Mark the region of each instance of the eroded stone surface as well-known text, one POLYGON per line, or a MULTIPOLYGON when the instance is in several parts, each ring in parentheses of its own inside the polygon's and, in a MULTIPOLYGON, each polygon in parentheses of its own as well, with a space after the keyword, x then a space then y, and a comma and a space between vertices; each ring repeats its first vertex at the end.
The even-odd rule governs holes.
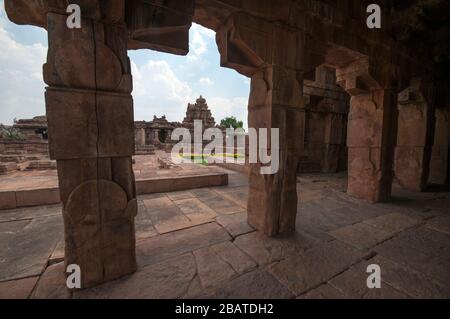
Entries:
POLYGON ((176 256, 199 249, 200 248, 224 241, 229 240, 229 236, 221 227, 214 223, 210 223, 158 236, 140 241, 137 245, 137 252, 139 264, 143 266, 164 260, 176 256))
MULTIPOLYGON (((128 276, 103 286, 74 293, 77 298, 147 297, 182 298, 228 297, 249 298, 267 297, 284 298, 362 298, 448 297, 449 252, 450 242, 444 228, 446 209, 443 193, 419 195, 411 191, 395 193, 398 199, 388 204, 372 205, 350 197, 341 191, 343 176, 307 175, 301 177, 299 193, 319 190, 320 198, 300 204, 298 209, 297 230, 294 234, 270 238, 257 231, 253 231, 246 223, 246 213, 218 215, 214 221, 160 235, 153 226, 152 212, 167 206, 172 207, 177 200, 196 199, 210 209, 200 198, 232 192, 233 186, 188 191, 193 197, 172 200, 170 194, 146 195, 138 198, 138 215, 136 219, 138 244, 137 256, 139 260, 138 277, 128 276), (344 228, 355 245, 366 243, 366 238, 376 238, 377 230, 392 235, 380 244, 374 244, 369 251, 360 251, 328 234, 344 228), (385 289, 367 292, 363 287, 367 278, 366 267, 370 263, 379 263, 382 268, 382 284, 385 289), (365 225, 364 237, 352 226, 365 225), (162 292, 156 289, 155 278, 159 285, 169 285, 162 292), (441 209, 422 212, 425 206, 441 209), (176 284, 169 283, 172 275, 176 277, 176 284), (377 257, 364 260, 376 253, 377 257)), ((42 258, 42 264, 33 265, 30 269, 36 269, 36 288, 33 293, 45 297, 67 297, 64 281, 61 240, 62 236, 61 209, 57 207, 20 208, 0 213, 0 257, 4 257, 9 244, 21 237, 34 242, 45 254, 45 258, 28 252, 18 260, 8 259, 1 271, 23 268, 42 258)), ((15 280, 6 279, 0 285, 11 287, 11 297, 16 288, 22 297, 30 291, 32 282, 23 281, 22 270, 15 280)))
POLYGON ((293 296, 288 290, 273 277, 270 274, 263 270, 256 270, 245 274, 231 281, 222 287, 218 289, 216 293, 211 296, 212 298, 223 299, 245 299, 249 298, 256 299, 279 299, 292 298, 293 296))
POLYGON ((158 298, 165 299, 180 298, 185 295, 191 282, 194 278, 196 271, 196 267, 194 258, 192 254, 187 254, 159 263, 145 267, 130 276, 93 288, 74 293, 74 298, 109 298, 107 299, 122 298, 128 299, 135 298, 144 298, 153 299, 158 298))
POLYGON ((39 299, 67 299, 71 297, 71 294, 66 285, 65 267, 63 263, 58 263, 48 267, 40 278, 30 298, 39 299))
POLYGON ((311 290, 304 294, 298 297, 298 299, 347 299, 348 297, 342 292, 331 285, 329 284, 324 284, 312 290, 311 290))
MULTIPOLYGON (((364 299, 401 299, 410 298, 409 296, 397 290, 385 282, 381 282, 381 288, 371 289, 367 287, 367 278, 369 274, 363 271, 363 267, 352 268, 333 278, 328 283, 351 298, 364 299)), ((382 279, 383 277, 383 267, 382 270, 382 279)))
POLYGON ((311 249, 302 253, 293 254, 289 257, 279 262, 269 266, 269 271, 281 282, 288 287, 291 292, 297 296, 327 281, 347 268, 364 258, 365 254, 337 241, 335 241, 311 249))
POLYGON ((0 283, 0 299, 27 299, 30 295, 37 282, 40 277, 31 277, 27 278, 10 281, 0 283))

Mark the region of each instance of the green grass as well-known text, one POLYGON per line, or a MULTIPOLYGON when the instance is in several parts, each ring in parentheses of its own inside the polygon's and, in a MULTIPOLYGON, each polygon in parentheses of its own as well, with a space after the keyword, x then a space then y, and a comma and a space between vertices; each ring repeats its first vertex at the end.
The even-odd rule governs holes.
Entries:
POLYGON ((211 157, 232 157, 236 159, 239 158, 243 158, 244 156, 240 154, 218 153, 220 154, 207 155, 201 154, 193 154, 183 155, 179 154, 180 158, 190 159, 195 163, 201 164, 205 166, 209 164, 208 162, 208 158, 211 157))

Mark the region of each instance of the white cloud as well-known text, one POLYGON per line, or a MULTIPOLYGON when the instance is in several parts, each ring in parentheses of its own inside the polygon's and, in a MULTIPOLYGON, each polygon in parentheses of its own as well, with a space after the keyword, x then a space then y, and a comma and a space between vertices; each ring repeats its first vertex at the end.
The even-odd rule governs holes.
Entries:
POLYGON ((24 45, 16 41, 13 37, 6 29, 6 25, 11 22, 7 22, 3 9, 0 12, 0 53, 0 122, 7 124, 11 124, 14 118, 27 118, 45 114, 44 91, 45 85, 43 81, 42 70, 42 65, 45 64, 47 48, 41 44, 24 45))
POLYGON ((214 85, 214 81, 213 81, 208 77, 202 77, 199 81, 200 84, 207 85, 214 85))
POLYGON ((204 57, 209 54, 208 43, 211 48, 211 43, 215 37, 215 31, 205 28, 200 25, 193 23, 190 29, 190 35, 189 52, 187 56, 186 64, 183 67, 187 73, 193 76, 196 72, 200 70, 205 70, 209 66, 209 62, 207 58, 204 57))
POLYGON ((207 51, 207 47, 205 42, 203 38, 204 33, 202 32, 202 28, 194 24, 191 28, 192 28, 190 46, 190 51, 192 51, 197 56, 205 54, 207 51))
POLYGON ((244 121, 244 127, 247 127, 247 121, 248 113, 247 109, 248 103, 248 97, 235 97, 231 98, 217 97, 207 98, 208 105, 214 117, 217 124, 220 124, 220 121, 226 117, 231 116, 235 116, 239 120, 244 121))
POLYGON ((134 84, 133 96, 135 103, 135 118, 138 120, 152 120, 154 115, 160 116, 166 115, 169 121, 179 121, 183 119, 186 109, 188 103, 194 100, 195 95, 190 87, 187 83, 180 80, 175 74, 170 66, 166 61, 162 60, 157 61, 149 60, 143 65, 139 67, 132 61, 133 84, 134 84))

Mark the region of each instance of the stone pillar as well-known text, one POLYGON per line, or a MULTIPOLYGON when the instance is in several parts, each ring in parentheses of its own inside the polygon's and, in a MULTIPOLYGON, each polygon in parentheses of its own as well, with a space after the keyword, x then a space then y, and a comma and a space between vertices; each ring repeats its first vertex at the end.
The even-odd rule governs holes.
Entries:
POLYGON ((80 265, 82 288, 93 286, 134 272, 136 268, 134 219, 137 212, 136 192, 131 157, 134 153, 134 129, 131 68, 127 54, 127 29, 122 20, 123 8, 116 6, 116 18, 106 18, 95 4, 82 5, 83 18, 81 29, 67 29, 66 24, 67 15, 50 12, 46 13, 49 45, 47 62, 44 66, 44 79, 48 86, 45 96, 48 122, 50 153, 51 158, 57 160, 60 193, 62 202, 65 231, 65 263, 80 265))
POLYGON ((315 52, 325 52, 326 44, 315 40, 300 30, 289 30, 277 24, 240 12, 231 16, 217 32, 217 40, 221 57, 221 65, 232 68, 251 78, 251 88, 248 119, 249 127, 258 131, 263 128, 279 128, 279 149, 269 149, 269 152, 279 152, 279 169, 272 174, 261 174, 261 162, 251 164, 249 178, 248 223, 269 236, 294 231, 297 211, 296 171, 303 141, 305 116, 305 98, 303 94, 303 82, 306 74, 310 74, 324 61, 324 56, 315 52))
POLYGON ((450 108, 440 108, 436 110, 436 118, 434 136, 434 144, 432 148, 432 152, 430 166, 429 182, 436 184, 444 184, 450 182, 448 179, 448 164, 449 160, 448 156, 449 152, 450 134, 450 108))
POLYGON ((398 182, 402 187, 415 191, 422 191, 426 186, 428 180, 430 159, 433 140, 434 120, 434 103, 432 93, 423 92, 424 87, 422 82, 418 79, 414 79, 409 87, 400 93, 398 97, 398 109, 399 113, 398 122, 398 126, 397 145, 395 155, 395 175, 398 182))
POLYGON ((137 145, 142 146, 146 145, 146 141, 145 130, 144 128, 137 128, 135 132, 136 136, 136 138, 135 140, 137 145))
POLYGON ((372 202, 389 201, 391 193, 393 176, 393 165, 397 120, 397 90, 390 86, 391 80, 380 81, 370 72, 377 69, 370 67, 367 58, 362 58, 337 71, 337 82, 351 95, 347 137, 348 155, 348 194, 372 202))
POLYGON ((346 123, 347 119, 346 114, 336 113, 332 112, 327 114, 325 118, 325 131, 324 150, 322 164, 322 172, 327 173, 336 173, 339 169, 340 163, 339 163, 342 156, 343 149, 346 147, 345 142, 345 137, 346 123))
POLYGON ((250 164, 248 210, 248 220, 249 224, 271 235, 295 230, 295 222, 297 211, 296 172, 300 154, 305 117, 302 75, 295 70, 274 66, 270 66, 261 70, 251 77, 251 90, 248 109, 248 122, 250 128, 254 128, 258 131, 262 128, 279 128, 279 149, 270 149, 270 143, 268 153, 279 152, 279 170, 273 174, 261 174, 261 163, 250 164))

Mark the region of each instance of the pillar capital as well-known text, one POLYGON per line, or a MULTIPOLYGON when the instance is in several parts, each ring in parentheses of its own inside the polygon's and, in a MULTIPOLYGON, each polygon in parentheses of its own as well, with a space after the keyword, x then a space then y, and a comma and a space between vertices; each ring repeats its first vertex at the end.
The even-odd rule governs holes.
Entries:
POLYGON ((429 80, 420 77, 416 77, 411 79, 408 87, 403 90, 399 93, 398 98, 399 107, 404 105, 417 104, 424 103, 430 105, 430 106, 434 104, 435 96, 435 85, 429 80))
POLYGON ((302 30, 297 29, 295 30, 288 28, 275 22, 271 22, 242 12, 236 12, 229 17, 227 21, 217 32, 217 39, 219 50, 221 54, 221 66, 228 67, 234 69, 240 73, 250 77, 261 69, 271 65, 289 69, 295 70, 304 74, 313 74, 316 67, 323 63, 326 49, 326 43, 313 38, 302 30))

